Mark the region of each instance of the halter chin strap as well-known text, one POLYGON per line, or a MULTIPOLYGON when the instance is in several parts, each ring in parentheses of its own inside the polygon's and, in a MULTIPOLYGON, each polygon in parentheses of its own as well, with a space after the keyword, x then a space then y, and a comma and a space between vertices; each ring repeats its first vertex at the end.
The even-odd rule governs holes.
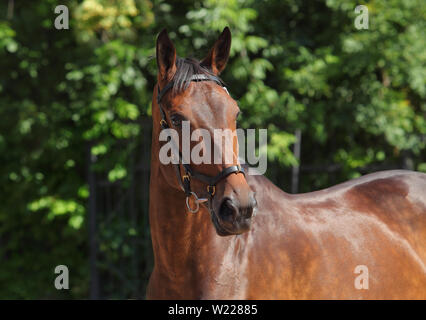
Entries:
MULTIPOLYGON (((215 176, 208 176, 193 170, 190 165, 183 162, 181 153, 179 150, 179 163, 184 167, 185 174, 181 177, 179 164, 174 165, 177 177, 180 185, 186 196, 186 204, 189 211, 195 214, 199 209, 199 204, 208 201, 210 209, 212 210, 211 202, 216 190, 216 185, 222 180, 232 173, 236 174, 241 173, 245 175, 243 168, 239 164, 228 167, 215 176), (195 192, 191 191, 190 183, 192 177, 207 184, 207 191, 209 195, 208 199, 198 197, 195 192), (192 208, 189 201, 192 196, 196 207, 192 208)), ((172 81, 166 84, 164 88, 160 90, 158 85, 157 104, 158 104, 161 116, 160 125, 162 129, 171 128, 167 122, 165 112, 161 105, 161 101, 164 96, 173 86, 174 82, 172 81)), ((225 91, 229 94, 226 88, 218 81, 212 79, 200 74, 196 74, 191 77, 190 81, 196 82, 201 81, 214 81, 225 89, 225 91)), ((170 141, 171 137, 168 137, 168 141, 170 141)))

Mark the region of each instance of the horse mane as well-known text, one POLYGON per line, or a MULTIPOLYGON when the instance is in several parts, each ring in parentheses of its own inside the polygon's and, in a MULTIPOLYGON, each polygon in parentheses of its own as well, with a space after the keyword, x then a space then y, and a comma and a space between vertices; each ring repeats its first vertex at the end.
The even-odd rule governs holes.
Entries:
POLYGON ((224 85, 224 82, 210 70, 203 66, 197 59, 191 58, 186 58, 176 57, 176 64, 177 70, 173 78, 173 85, 172 89, 173 93, 178 93, 184 91, 189 85, 194 75, 202 75, 208 79, 224 85))

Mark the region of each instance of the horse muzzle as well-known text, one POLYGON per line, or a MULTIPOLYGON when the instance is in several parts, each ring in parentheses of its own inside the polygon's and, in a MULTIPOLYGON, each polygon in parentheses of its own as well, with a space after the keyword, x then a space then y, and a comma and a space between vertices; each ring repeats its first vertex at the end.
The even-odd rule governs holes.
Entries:
POLYGON ((217 232, 221 236, 241 234, 249 230, 251 225, 252 219, 256 212, 257 208, 257 204, 254 193, 251 191, 247 201, 242 202, 236 197, 225 197, 222 201, 217 211, 211 212, 212 216, 212 220, 217 232))

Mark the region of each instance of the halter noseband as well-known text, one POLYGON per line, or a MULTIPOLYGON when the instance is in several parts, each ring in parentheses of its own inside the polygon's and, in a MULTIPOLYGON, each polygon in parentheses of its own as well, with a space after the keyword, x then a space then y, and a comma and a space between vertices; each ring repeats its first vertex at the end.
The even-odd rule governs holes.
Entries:
MULTIPOLYGON (((180 173, 179 164, 174 165, 177 177, 180 185, 186 196, 186 206, 190 212, 195 213, 199 211, 199 204, 208 200, 210 209, 212 210, 211 202, 216 190, 216 184, 218 183, 232 173, 236 174, 241 173, 245 175, 243 168, 238 164, 224 169, 220 173, 213 177, 200 173, 192 169, 190 165, 183 162, 181 153, 179 151, 179 163, 183 166, 185 173, 182 178, 180 173), (194 178, 207 184, 207 191, 209 195, 209 199, 202 198, 198 198, 195 192, 191 191, 190 182, 191 178, 194 178), (192 209, 189 202, 190 197, 194 198, 196 206, 192 209)), ((157 88, 158 89, 157 96, 157 104, 158 104, 161 116, 160 125, 162 129, 166 129, 170 127, 166 120, 166 115, 164 110, 161 105, 161 100, 164 96, 173 86, 174 83, 172 79, 161 91, 158 85, 157 88)), ((201 81, 214 81, 222 86, 220 82, 212 79, 200 74, 196 74, 191 77, 190 81, 198 82, 201 81)), ((227 93, 227 88, 223 87, 227 93)), ((168 141, 170 141, 170 136, 168 136, 168 141)))

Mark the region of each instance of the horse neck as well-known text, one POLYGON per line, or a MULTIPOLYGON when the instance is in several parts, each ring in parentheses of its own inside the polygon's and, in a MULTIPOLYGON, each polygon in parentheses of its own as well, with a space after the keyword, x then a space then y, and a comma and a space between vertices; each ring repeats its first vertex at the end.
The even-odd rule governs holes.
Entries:
POLYGON ((202 205, 196 214, 190 213, 186 210, 185 194, 178 186, 175 170, 171 164, 167 165, 162 164, 159 160, 160 140, 159 142, 160 127, 159 122, 161 118, 154 94, 152 111, 153 119, 153 125, 151 163, 150 196, 150 223, 154 254, 156 268, 172 268, 177 271, 179 265, 183 266, 194 260, 192 249, 208 242, 208 238, 211 238, 213 228, 211 224, 209 213, 202 205))

